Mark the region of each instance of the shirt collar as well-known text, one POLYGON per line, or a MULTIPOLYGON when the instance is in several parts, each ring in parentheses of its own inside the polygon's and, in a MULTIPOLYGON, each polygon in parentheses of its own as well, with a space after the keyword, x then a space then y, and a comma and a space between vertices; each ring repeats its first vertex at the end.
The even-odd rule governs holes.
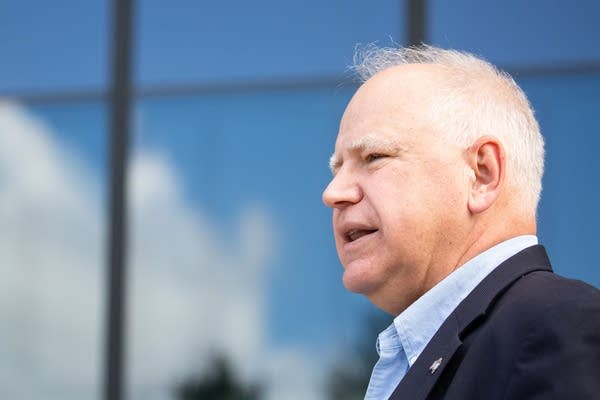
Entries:
MULTIPOLYGON (((415 362, 417 358, 445 320, 464 298, 498 265, 518 252, 537 243, 537 237, 533 235, 523 235, 508 240, 496 245, 473 258, 458 268, 413 303, 393 320, 393 324, 379 336, 389 336, 395 330, 410 367, 415 362)), ((378 342, 378 352, 380 346, 378 342)))

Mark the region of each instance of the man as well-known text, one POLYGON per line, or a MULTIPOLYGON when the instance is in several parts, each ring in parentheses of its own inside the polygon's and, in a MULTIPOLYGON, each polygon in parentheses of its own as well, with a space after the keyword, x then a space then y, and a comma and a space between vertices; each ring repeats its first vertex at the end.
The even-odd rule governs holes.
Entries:
POLYGON ((334 177, 322 195, 325 204, 333 209, 333 225, 337 251, 344 268, 343 283, 349 290, 364 294, 377 306, 396 317, 392 325, 378 336, 377 347, 380 358, 372 374, 365 399, 600 399, 600 291, 588 285, 553 274, 544 248, 536 243, 536 212, 543 170, 543 140, 531 108, 523 92, 509 76, 470 54, 425 46, 417 49, 377 49, 370 46, 357 60, 356 69, 364 82, 351 100, 343 116, 330 164, 334 177))

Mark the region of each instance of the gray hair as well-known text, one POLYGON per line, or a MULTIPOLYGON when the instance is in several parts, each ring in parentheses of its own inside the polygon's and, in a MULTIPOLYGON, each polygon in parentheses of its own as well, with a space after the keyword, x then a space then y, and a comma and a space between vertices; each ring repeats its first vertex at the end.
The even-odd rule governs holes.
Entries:
POLYGON ((410 64, 435 64, 444 69, 449 77, 439 85, 428 116, 438 130, 444 133, 447 139, 467 148, 481 136, 492 135, 498 138, 505 148, 507 169, 506 180, 509 190, 514 190, 520 203, 518 207, 525 212, 535 211, 540 198, 542 177, 544 168, 544 142, 532 108, 526 96, 510 75, 501 71, 488 62, 471 54, 462 51, 442 49, 426 45, 408 48, 380 48, 373 45, 369 45, 356 51, 352 68, 363 82, 379 72, 394 66, 410 64))

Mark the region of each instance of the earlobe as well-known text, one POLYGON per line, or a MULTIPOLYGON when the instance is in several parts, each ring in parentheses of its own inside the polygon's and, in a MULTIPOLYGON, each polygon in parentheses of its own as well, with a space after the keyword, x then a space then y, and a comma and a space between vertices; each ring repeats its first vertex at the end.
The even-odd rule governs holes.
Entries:
POLYGON ((480 213, 486 210, 494 204, 498 197, 503 183, 505 170, 505 158, 503 146, 498 139, 492 136, 483 136, 476 141, 467 151, 468 162, 474 174, 474 179, 471 184, 468 205, 470 212, 474 214, 480 213))

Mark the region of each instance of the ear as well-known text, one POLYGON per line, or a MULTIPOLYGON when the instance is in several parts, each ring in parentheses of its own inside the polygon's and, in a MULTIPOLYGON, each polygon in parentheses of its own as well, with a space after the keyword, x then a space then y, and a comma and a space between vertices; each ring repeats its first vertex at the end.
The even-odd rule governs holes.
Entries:
POLYGON ((468 205, 470 212, 474 214, 480 213, 488 209, 498 198, 503 184, 505 172, 505 156, 503 147, 501 143, 496 137, 490 136, 482 136, 467 150, 468 163, 474 176, 470 190, 468 205))

